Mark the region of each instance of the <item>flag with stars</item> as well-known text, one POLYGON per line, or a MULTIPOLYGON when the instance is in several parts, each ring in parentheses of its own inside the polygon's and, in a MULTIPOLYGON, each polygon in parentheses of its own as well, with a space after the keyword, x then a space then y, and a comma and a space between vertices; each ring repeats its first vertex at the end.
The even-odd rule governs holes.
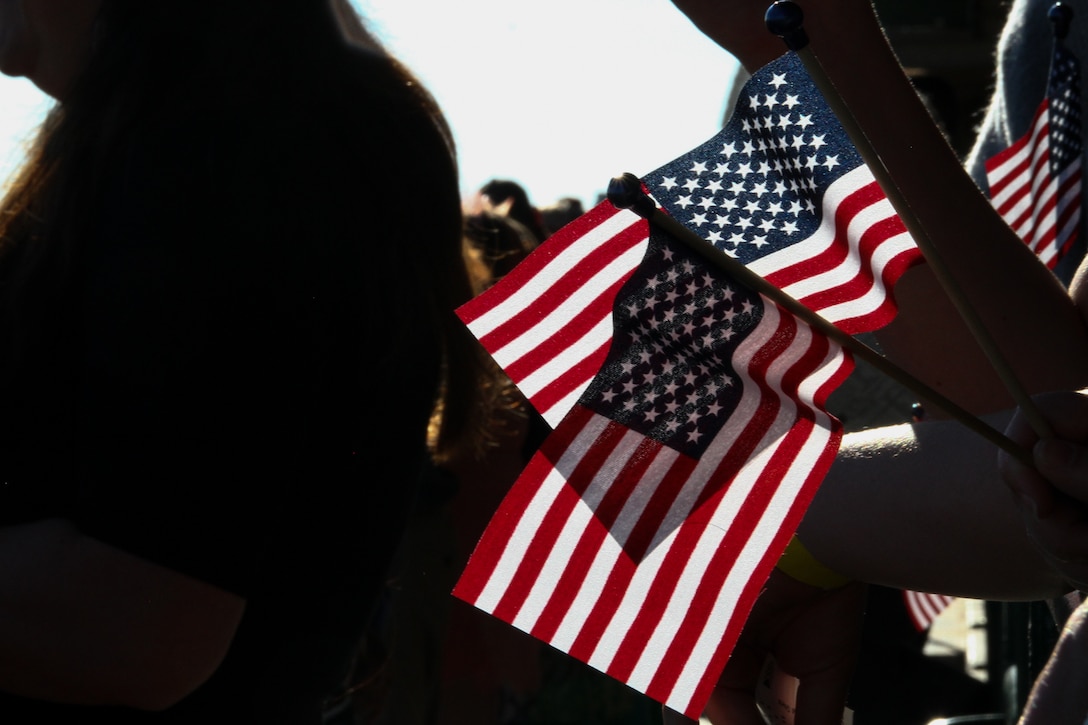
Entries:
MULTIPOLYGON (((883 327, 895 314, 890 288, 901 273, 922 258, 903 225, 795 55, 787 54, 755 73, 742 90, 737 108, 726 127, 707 143, 642 178, 649 191, 676 218, 850 334, 883 327)), ((602 363, 612 336, 611 301, 619 284, 631 274, 645 249, 649 223, 604 201, 582 217, 561 229, 502 281, 458 310, 458 314, 550 426, 555 427, 588 385, 602 363)))
POLYGON ((1082 152, 1079 82, 1080 74, 1078 59, 1060 41, 1056 40, 1046 95, 1036 112, 1032 123, 1025 135, 986 162, 986 174, 992 203, 1003 218, 1047 266, 1053 269, 1078 238, 1081 221, 1082 189, 1082 152))
POLYGON ((738 96, 737 106, 727 126, 714 139, 643 177, 650 192, 672 216, 826 319, 850 334, 882 328, 896 312, 890 292, 895 280, 922 257, 903 224, 795 54, 788 54, 757 72, 738 96))
POLYGON ((573 405, 602 365, 612 338, 612 305, 619 287, 630 277, 645 253, 649 230, 648 222, 629 211, 617 209, 606 200, 555 233, 491 288, 458 309, 457 314, 550 426, 554 428, 573 405))
POLYGON ((599 374, 531 461, 487 527, 453 594, 675 709, 697 718, 705 704, 760 590, 834 458, 841 438, 839 423, 822 409, 826 396, 848 375, 853 363, 841 348, 774 304, 713 269, 683 245, 654 228, 642 263, 616 294, 613 340, 599 374))
MULTIPOLYGON (((508 494, 485 531, 455 589, 455 595, 693 718, 705 704, 760 590, 836 453, 841 429, 822 404, 853 366, 842 350, 776 305, 729 280, 631 212, 616 211, 606 201, 550 238, 497 284, 457 312, 554 429, 508 494)), ((876 329, 895 315, 890 286, 921 255, 797 58, 789 53, 753 75, 740 94, 743 100, 721 134, 641 180, 672 216, 850 333, 876 329)))

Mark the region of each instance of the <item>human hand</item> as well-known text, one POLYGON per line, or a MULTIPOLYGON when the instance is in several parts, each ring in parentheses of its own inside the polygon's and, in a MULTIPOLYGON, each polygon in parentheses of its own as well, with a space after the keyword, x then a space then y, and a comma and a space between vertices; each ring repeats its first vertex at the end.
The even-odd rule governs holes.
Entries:
POLYGON ((1005 431, 1007 436, 1031 451, 1035 469, 1019 462, 1006 453, 1000 454, 999 466, 1006 483, 1015 495, 1028 533, 1051 565, 1060 572, 1069 584, 1081 590, 1088 590, 1088 397, 1080 393, 1060 392, 1033 397, 1040 412, 1053 426, 1056 438, 1041 440, 1019 410, 1005 431))
MULTIPOLYGON (((777 662, 777 673, 798 678, 795 725, 839 725, 860 641, 866 586, 856 582, 827 592, 799 582, 776 569, 772 573, 751 614, 705 710, 705 716, 716 725, 762 725, 765 721, 757 703, 757 693, 768 656, 777 662)), ((680 725, 691 721, 666 709, 664 723, 680 725)))
POLYGON ((1088 665, 1088 601, 1080 605, 1065 623, 1060 637, 1044 669, 1036 681, 1018 725, 1050 725, 1054 723, 1083 723, 1088 715, 1088 689, 1083 686, 1084 673, 1088 665))

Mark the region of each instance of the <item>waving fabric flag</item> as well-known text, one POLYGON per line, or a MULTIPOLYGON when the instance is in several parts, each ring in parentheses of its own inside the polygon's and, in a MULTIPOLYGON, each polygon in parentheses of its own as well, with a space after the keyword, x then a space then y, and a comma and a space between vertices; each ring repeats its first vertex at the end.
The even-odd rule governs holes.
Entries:
MULTIPOLYGON (((555 430, 516 482, 482 537, 453 593, 689 716, 698 716, 756 598, 838 449, 840 425, 823 410, 823 400, 848 374, 852 361, 837 346, 759 295, 741 287, 634 215, 599 206, 552 237, 495 286, 458 312, 555 430)), ((744 101, 721 134, 688 155, 642 178, 644 183, 678 219, 851 332, 875 329, 895 314, 889 291, 896 277, 921 256, 795 56, 790 53, 755 74, 740 94, 744 101)))
POLYGON ((821 408, 826 397, 848 374, 853 364, 841 349, 765 299, 713 270, 679 243, 654 230, 644 262, 616 296, 614 341, 600 373, 532 460, 484 534, 453 594, 678 710, 697 718, 758 594, 838 449, 841 426, 821 408))
POLYGON ((575 403, 602 364, 612 337, 612 305, 619 287, 634 272, 645 252, 649 231, 647 222, 631 212, 618 210, 605 201, 554 234, 493 287, 457 310, 460 317, 539 413, 554 428, 575 403))
POLYGON ((742 90, 734 116, 720 135, 643 178, 651 192, 671 215, 766 279, 848 333, 866 332, 886 325, 896 313, 889 291, 896 278, 922 257, 898 216, 796 57, 790 53, 764 69, 742 90))
MULTIPOLYGON (((743 89, 734 115, 719 134, 693 151, 642 178, 655 197, 675 217, 849 333, 864 332, 884 326, 895 314, 889 291, 896 277, 922 257, 795 54, 786 54, 756 73, 743 89)), ((584 390, 603 361, 611 339, 611 297, 638 264, 648 235, 647 223, 629 212, 618 212, 606 201, 558 232, 498 284, 457 312, 541 415, 554 428, 584 390)))
POLYGON ((1082 188, 1082 152, 1079 81, 1080 73, 1078 59, 1056 38, 1047 92, 1027 133, 1008 148, 986 161, 987 180, 992 204, 1005 220, 1047 266, 1053 269, 1077 239, 1081 222, 1082 188))

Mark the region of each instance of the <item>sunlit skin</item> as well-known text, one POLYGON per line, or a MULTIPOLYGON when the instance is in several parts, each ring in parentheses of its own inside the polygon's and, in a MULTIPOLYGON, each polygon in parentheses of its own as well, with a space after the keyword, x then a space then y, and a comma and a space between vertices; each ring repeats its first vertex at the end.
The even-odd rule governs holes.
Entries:
POLYGON ((95 23, 102 0, 0 0, 0 71, 6 75, 27 78, 46 94, 61 100, 87 62, 93 45, 95 23))

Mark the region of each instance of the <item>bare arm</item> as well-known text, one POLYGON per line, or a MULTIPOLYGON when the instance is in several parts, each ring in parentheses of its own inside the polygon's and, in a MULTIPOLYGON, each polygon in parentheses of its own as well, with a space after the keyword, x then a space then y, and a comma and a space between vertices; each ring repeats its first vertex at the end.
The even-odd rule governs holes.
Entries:
POLYGON ((0 689, 21 696, 72 704, 120 705, 155 711, 172 705, 205 681, 220 663, 227 650, 246 603, 241 598, 84 536, 64 520, 53 519, 0 529, 0 671, 0 689))
MULTIPOLYGON (((998 470, 998 453, 992 445, 952 420, 913 425, 905 425, 850 435, 806 515, 798 534, 818 560, 835 570, 856 579, 889 586, 990 599, 1029 600, 1056 596, 1067 590, 1060 575, 1049 567, 1027 535, 1014 497, 1006 487, 998 470)), ((1008 413, 991 417, 991 421, 1001 430, 1008 413)))

